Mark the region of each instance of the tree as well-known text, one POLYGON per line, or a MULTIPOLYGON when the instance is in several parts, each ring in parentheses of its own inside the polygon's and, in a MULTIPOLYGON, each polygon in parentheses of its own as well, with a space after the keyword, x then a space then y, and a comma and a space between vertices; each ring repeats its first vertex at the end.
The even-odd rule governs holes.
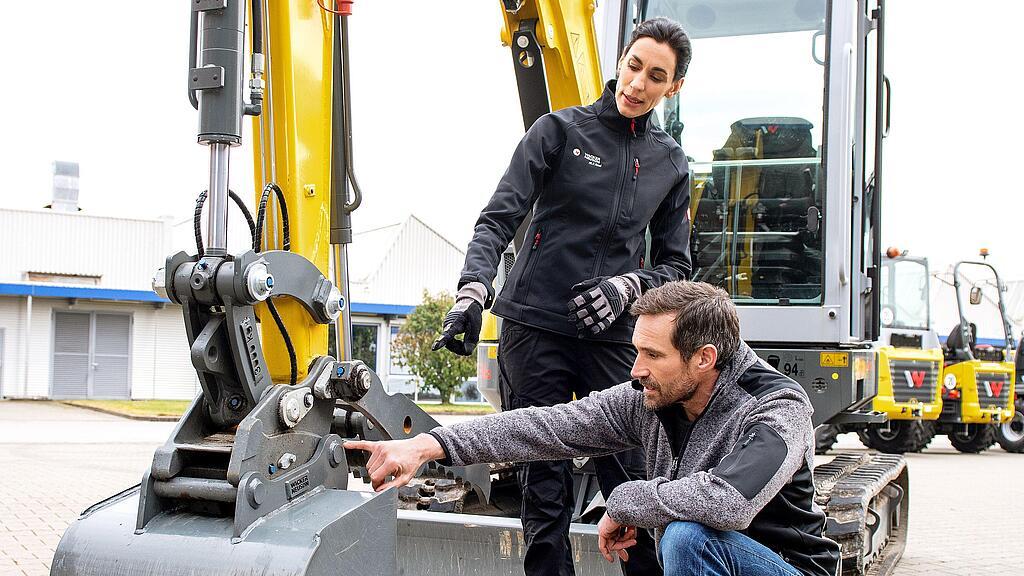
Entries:
POLYGON ((431 351, 432 344, 440 334, 444 316, 454 303, 453 297, 445 292, 434 296, 424 290, 422 303, 411 312, 396 337, 393 347, 401 361, 420 381, 419 385, 423 388, 432 388, 438 391, 442 404, 450 404, 453 394, 466 379, 476 375, 476 358, 458 356, 446 350, 431 351))

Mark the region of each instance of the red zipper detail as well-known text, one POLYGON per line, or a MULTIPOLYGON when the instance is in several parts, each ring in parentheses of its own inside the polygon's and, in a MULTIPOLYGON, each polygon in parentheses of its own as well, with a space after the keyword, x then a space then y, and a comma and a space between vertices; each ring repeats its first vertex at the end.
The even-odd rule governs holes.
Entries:
POLYGON ((633 181, 637 180, 640 167, 639 159, 638 158, 634 158, 634 174, 633 181))
POLYGON ((538 231, 535 235, 533 244, 531 250, 536 250, 540 244, 541 238, 542 237, 541 232, 538 231))
POLYGON ((636 125, 635 118, 634 118, 632 119, 631 120, 631 131, 634 137, 636 136, 636 125))

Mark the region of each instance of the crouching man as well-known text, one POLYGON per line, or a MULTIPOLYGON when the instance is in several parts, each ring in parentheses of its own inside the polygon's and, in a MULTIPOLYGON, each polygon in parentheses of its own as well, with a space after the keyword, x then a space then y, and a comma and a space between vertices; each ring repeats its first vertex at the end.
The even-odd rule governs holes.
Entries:
POLYGON ((563 405, 508 411, 445 427, 405 440, 381 442, 349 441, 345 447, 370 451, 367 469, 377 491, 406 484, 422 463, 431 460, 457 465, 485 462, 552 460, 609 454, 640 446, 646 449, 648 480, 625 482, 608 495, 606 513, 599 523, 599 548, 607 560, 626 559, 639 529, 654 529, 665 575, 836 575, 840 548, 822 535, 825 516, 814 503, 812 406, 801 387, 760 360, 740 338, 736 309, 726 292, 704 283, 677 281, 646 291, 630 309, 637 318, 633 341, 638 353, 630 375, 635 379, 563 405))

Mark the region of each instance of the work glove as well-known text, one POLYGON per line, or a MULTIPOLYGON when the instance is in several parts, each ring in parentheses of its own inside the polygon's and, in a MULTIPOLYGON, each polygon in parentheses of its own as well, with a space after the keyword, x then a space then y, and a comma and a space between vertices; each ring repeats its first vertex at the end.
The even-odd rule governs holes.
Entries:
POLYGON ((471 356, 478 342, 482 323, 482 312, 487 293, 486 287, 481 282, 470 282, 463 286, 456 295, 456 301, 454 305, 446 315, 443 324, 442 334, 433 344, 431 350, 436 351, 443 347, 458 355, 471 356), (460 334, 464 334, 463 339, 458 341, 455 337, 460 334))
POLYGON ((639 279, 635 274, 630 273, 622 276, 596 277, 574 285, 571 290, 580 294, 568 301, 569 319, 575 325, 580 336, 596 335, 607 329, 628 307, 640 295, 641 289, 639 279))

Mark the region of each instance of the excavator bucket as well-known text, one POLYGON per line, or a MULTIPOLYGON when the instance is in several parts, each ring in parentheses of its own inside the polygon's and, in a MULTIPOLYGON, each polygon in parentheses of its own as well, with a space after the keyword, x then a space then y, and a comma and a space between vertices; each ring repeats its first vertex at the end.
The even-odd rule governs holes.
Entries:
POLYGON ((60 542, 52 562, 51 576, 135 576, 158 574, 165 576, 201 574, 211 576, 252 574, 299 575, 306 576, 361 573, 396 574, 396 494, 394 489, 379 494, 329 489, 315 491, 253 524, 236 539, 231 518, 204 515, 185 509, 156 515, 141 531, 135 528, 139 505, 139 485, 88 508, 69 528, 60 542))

